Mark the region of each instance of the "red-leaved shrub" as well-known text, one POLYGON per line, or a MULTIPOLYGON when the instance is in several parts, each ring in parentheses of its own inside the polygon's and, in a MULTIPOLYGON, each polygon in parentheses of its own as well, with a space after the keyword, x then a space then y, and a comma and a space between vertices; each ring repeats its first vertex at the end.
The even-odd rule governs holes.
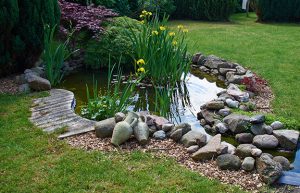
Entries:
POLYGON ((256 75, 255 73, 253 76, 254 77, 244 77, 243 81, 242 79, 242 84, 244 84, 245 85, 247 90, 252 92, 257 93, 264 92, 264 89, 267 84, 266 80, 264 80, 256 75))

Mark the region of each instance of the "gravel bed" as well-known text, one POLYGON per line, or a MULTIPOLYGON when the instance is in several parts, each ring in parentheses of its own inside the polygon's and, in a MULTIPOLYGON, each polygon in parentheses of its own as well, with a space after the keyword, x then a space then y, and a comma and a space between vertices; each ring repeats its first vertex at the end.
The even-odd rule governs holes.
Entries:
POLYGON ((253 192, 258 192, 265 184, 260 180, 259 175, 255 172, 246 172, 242 170, 238 171, 233 171, 221 170, 217 167, 216 162, 212 160, 204 162, 194 162, 190 157, 185 148, 180 144, 174 142, 170 138, 162 141, 150 139, 148 146, 139 146, 135 139, 131 139, 127 142, 120 146, 120 148, 116 148, 110 144, 110 138, 104 139, 100 139, 95 136, 94 132, 90 132, 82 135, 75 136, 65 139, 69 145, 73 147, 83 149, 89 151, 93 150, 97 150, 107 152, 119 151, 130 152, 134 150, 139 150, 145 152, 149 152, 154 154, 158 156, 169 157, 174 158, 177 162, 185 167, 201 174, 211 179, 219 179, 222 183, 240 186, 242 189, 247 190, 253 192))
POLYGON ((14 77, 15 76, 9 76, 11 77, 0 78, 0 94, 14 94, 18 93, 18 84, 15 82, 14 77))

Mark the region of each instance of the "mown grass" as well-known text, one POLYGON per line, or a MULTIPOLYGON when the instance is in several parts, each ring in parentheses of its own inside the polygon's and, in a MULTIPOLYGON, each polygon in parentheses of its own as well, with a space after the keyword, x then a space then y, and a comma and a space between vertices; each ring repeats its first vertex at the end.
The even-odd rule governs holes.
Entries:
POLYGON ((93 192, 242 192, 237 187, 224 185, 217 181, 208 179, 186 169, 180 166, 172 159, 159 158, 147 153, 135 152, 130 154, 122 153, 106 153, 94 151, 90 152, 86 152, 82 150, 73 149, 63 141, 59 141, 54 134, 50 135, 44 133, 39 129, 35 128, 28 120, 30 114, 29 109, 32 97, 23 95, 18 96, 0 95, 0 191, 5 193, 12 192, 93 192))
POLYGON ((219 23, 192 21, 172 21, 170 26, 174 27, 180 24, 184 24, 190 30, 187 39, 190 53, 202 52, 206 55, 213 54, 228 60, 235 61, 252 70, 266 79, 270 84, 276 97, 273 103, 274 111, 277 115, 298 120, 300 116, 300 66, 300 24, 256 23, 256 14, 251 14, 248 19, 245 14, 236 14, 231 18, 231 22, 223 23, 219 23))

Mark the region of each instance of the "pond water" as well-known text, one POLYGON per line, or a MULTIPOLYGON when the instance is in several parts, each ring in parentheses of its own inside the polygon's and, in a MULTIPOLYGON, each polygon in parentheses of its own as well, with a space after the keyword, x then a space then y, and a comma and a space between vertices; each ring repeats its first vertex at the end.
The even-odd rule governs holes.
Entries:
MULTIPOLYGON (((192 125, 192 129, 204 131, 199 122, 196 115, 200 110, 200 106, 213 99, 217 98, 217 93, 223 89, 224 85, 222 82, 217 81, 217 79, 203 74, 198 70, 193 69, 188 75, 185 83, 179 86, 174 94, 173 101, 171 107, 171 120, 175 123, 188 123, 192 125)), ((97 80, 99 89, 103 92, 105 92, 107 83, 107 74, 106 70, 102 71, 96 71, 84 70, 67 75, 60 87, 74 92, 77 104, 76 113, 80 113, 81 106, 87 102, 86 93, 86 84, 92 89, 93 80, 97 80)), ((154 113, 155 90, 151 87, 141 87, 137 89, 134 102, 134 106, 131 106, 129 110, 140 111, 148 111, 154 113)))

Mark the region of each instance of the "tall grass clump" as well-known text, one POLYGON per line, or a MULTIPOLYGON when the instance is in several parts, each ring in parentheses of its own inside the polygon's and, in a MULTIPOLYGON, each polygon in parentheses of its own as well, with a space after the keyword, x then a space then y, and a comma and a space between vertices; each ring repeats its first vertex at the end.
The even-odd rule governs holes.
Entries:
POLYGON ((141 23, 143 23, 141 33, 136 33, 132 30, 130 30, 129 35, 133 44, 133 48, 134 52, 133 57, 135 61, 134 66, 137 73, 143 73, 145 77, 150 79, 152 81, 157 85, 169 84, 173 84, 177 81, 180 81, 182 74, 187 72, 189 70, 189 66, 187 58, 187 45, 185 41, 187 31, 182 25, 178 26, 178 29, 174 31, 167 27, 167 19, 168 18, 164 17, 161 22, 158 17, 152 17, 152 12, 143 11, 140 16, 142 19, 141 23))
POLYGON ((45 25, 44 44, 45 45, 43 55, 43 59, 45 63, 45 71, 47 79, 49 80, 52 86, 54 86, 58 85, 61 81, 64 75, 64 73, 62 69, 65 60, 70 57, 72 53, 76 52, 77 51, 71 52, 68 50, 68 46, 72 35, 74 33, 69 33, 68 37, 64 43, 57 43, 54 39, 55 32, 56 30, 56 26, 52 27, 51 29, 49 25, 45 25))
POLYGON ((107 91, 103 94, 98 88, 97 81, 94 81, 92 88, 92 95, 90 94, 90 90, 87 84, 86 86, 87 104, 81 108, 81 115, 89 119, 100 121, 114 116, 118 112, 126 112, 133 103, 133 99, 135 91, 136 86, 140 80, 132 80, 130 77, 126 85, 122 85, 122 71, 120 65, 120 61, 116 69, 117 73, 116 80, 112 86, 111 82, 116 65, 111 66, 111 63, 109 59, 109 64, 107 86, 107 91))

